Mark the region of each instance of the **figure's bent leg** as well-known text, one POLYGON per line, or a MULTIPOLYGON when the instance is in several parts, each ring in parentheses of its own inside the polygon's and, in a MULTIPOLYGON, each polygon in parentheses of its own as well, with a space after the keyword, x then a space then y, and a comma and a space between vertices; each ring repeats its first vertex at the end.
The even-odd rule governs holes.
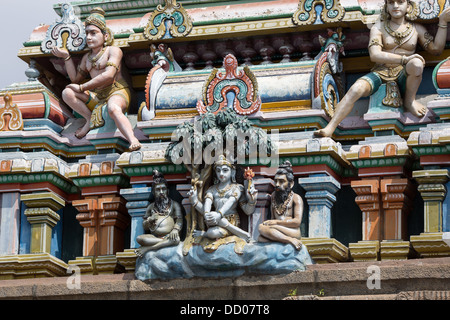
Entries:
POLYGON ((276 228, 274 228, 278 226, 266 226, 265 230, 263 230, 264 234, 264 238, 265 237, 273 241, 290 244, 293 245, 296 250, 300 250, 302 246, 302 243, 300 239, 296 237, 289 236, 282 232, 276 228))
POLYGON ((71 108, 80 115, 86 120, 85 124, 76 131, 75 136, 79 139, 81 139, 89 132, 90 128, 91 111, 86 104, 89 99, 89 94, 76 92, 69 88, 63 89, 62 95, 63 101, 71 108))
POLYGON ((251 238, 249 233, 236 226, 232 225, 227 219, 223 218, 222 218, 219 223, 219 225, 227 230, 233 234, 245 240, 245 241, 249 242, 251 238))
POLYGON ((351 87, 347 93, 337 105, 335 109, 334 115, 327 126, 323 129, 318 130, 314 132, 314 136, 325 137, 331 137, 333 133, 337 127, 348 115, 352 110, 356 101, 363 97, 365 97, 369 95, 371 91, 371 86, 366 80, 358 79, 351 87))
POLYGON ((427 108, 421 104, 416 100, 416 95, 422 80, 422 77, 424 66, 423 62, 419 59, 416 58, 411 60, 406 64, 405 69, 407 76, 406 83, 406 87, 404 101, 404 105, 406 109, 414 115, 418 117, 422 117, 427 113, 427 108))
POLYGON ((127 102, 122 96, 118 95, 113 95, 108 101, 108 110, 109 114, 114 121, 116 125, 119 130, 125 137, 130 144, 129 151, 135 151, 140 149, 141 145, 139 141, 135 136, 129 119, 125 116, 124 111, 126 110, 127 102))

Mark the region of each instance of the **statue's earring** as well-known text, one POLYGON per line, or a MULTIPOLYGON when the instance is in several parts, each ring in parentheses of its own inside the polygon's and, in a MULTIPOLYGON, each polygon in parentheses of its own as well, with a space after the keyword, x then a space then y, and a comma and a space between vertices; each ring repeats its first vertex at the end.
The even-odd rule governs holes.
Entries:
POLYGON ((381 11, 380 17, 382 21, 390 20, 390 15, 387 10, 387 6, 385 5, 384 5, 381 11))
POLYGON ((416 20, 418 18, 420 11, 419 13, 419 8, 417 4, 413 1, 408 1, 408 9, 406 14, 405 17, 407 20, 412 21, 416 20))

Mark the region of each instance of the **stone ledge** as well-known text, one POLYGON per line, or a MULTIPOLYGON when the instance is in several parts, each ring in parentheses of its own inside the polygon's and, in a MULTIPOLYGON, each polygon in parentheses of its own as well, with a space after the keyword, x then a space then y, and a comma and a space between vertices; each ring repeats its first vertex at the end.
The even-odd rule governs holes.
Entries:
MULTIPOLYGON (((387 261, 353 262, 329 264, 319 264, 308 266, 307 270, 302 272, 294 272, 287 275, 246 276, 222 279, 212 278, 179 279, 168 281, 144 281, 136 280, 133 274, 95 275, 81 275, 81 289, 68 289, 67 280, 74 279, 68 277, 7 280, 0 281, 0 299, 111 299, 124 300, 147 299, 194 300, 202 299, 209 300, 212 296, 216 300, 233 300, 237 299, 266 300, 280 300, 288 297, 290 292, 296 291, 296 296, 316 296, 321 292, 327 297, 352 297, 377 295, 386 299, 396 297, 401 292, 437 291, 447 291, 450 286, 450 257, 418 259, 402 261, 391 260, 387 261), (380 289, 367 289, 367 280, 372 273, 367 272, 369 266, 376 266, 380 268, 380 289)), ((410 295, 405 298, 415 298, 410 295)))

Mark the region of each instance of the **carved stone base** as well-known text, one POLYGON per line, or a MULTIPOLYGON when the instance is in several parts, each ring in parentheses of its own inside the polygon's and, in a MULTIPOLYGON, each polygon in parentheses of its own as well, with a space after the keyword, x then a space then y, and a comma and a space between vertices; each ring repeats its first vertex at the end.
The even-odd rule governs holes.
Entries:
POLYGON ((359 241, 356 243, 350 243, 349 246, 350 256, 352 261, 376 261, 380 260, 380 243, 378 240, 374 240, 370 241, 368 240, 366 241, 359 241))
POLYGON ((348 248, 335 239, 331 238, 302 238, 302 243, 306 246, 311 257, 315 263, 335 263, 347 261, 349 258, 349 252, 348 248))
POLYGON ((116 253, 116 257, 119 264, 120 265, 124 268, 126 273, 134 273, 136 264, 137 256, 135 252, 135 249, 127 249, 123 252, 120 252, 116 253))
POLYGON ((68 265, 61 260, 47 253, 41 253, 37 254, 9 255, 0 257, 0 280, 17 279, 47 277, 54 277, 65 276, 67 271, 68 265))
POLYGON ((69 265, 76 266, 80 268, 80 273, 86 275, 110 274, 119 273, 123 273, 125 270, 124 266, 120 265, 115 255, 105 255, 107 256, 89 257, 78 257, 74 260, 69 261, 69 265))
POLYGON ((443 232, 437 232, 435 233, 422 233, 418 236, 411 236, 410 241, 415 251, 419 253, 420 257, 426 258, 427 257, 439 257, 450 256, 450 248, 443 239, 443 232))
POLYGON ((381 260, 405 260, 413 257, 417 255, 417 254, 411 246, 410 241, 396 240, 383 240, 380 244, 380 256, 381 260))

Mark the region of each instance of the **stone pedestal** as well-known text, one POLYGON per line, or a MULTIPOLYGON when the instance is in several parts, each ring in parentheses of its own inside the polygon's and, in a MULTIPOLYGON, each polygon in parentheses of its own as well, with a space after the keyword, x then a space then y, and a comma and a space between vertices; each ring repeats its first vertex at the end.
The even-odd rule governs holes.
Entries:
POLYGON ((335 239, 329 238, 308 238, 304 237, 306 238, 302 238, 302 243, 306 246, 311 257, 315 263, 335 263, 348 261, 349 257, 349 252, 347 247, 335 239))
POLYGON ((380 244, 380 256, 381 260, 404 260, 415 256, 415 252, 412 247, 409 241, 395 240, 383 240, 380 244))
POLYGON ((351 260, 356 262, 359 261, 378 261, 380 258, 380 242, 377 240, 373 240, 371 241, 368 240, 364 241, 359 241, 356 243, 350 243, 349 248, 351 260))

